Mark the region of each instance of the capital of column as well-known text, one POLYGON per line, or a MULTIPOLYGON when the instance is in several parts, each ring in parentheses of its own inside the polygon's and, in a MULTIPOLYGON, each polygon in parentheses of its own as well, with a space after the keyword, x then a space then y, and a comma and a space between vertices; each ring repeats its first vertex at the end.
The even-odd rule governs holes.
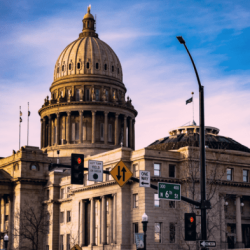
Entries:
POLYGON ((127 119, 128 116, 126 115, 124 115, 124 120, 127 119))
POLYGON ((46 121, 46 117, 43 117, 43 121, 45 122, 46 121))
POLYGON ((84 111, 85 110, 82 110, 78 111, 80 115, 82 115, 84 111))
POLYGON ((71 115, 71 111, 67 111, 67 116, 70 116, 71 115))
POLYGON ((116 193, 111 194, 112 197, 114 197, 118 194, 116 193))
POLYGON ((115 113, 115 117, 116 119, 120 116, 119 115, 118 113, 115 113))
POLYGON ((95 116, 96 112, 97 111, 92 111, 92 116, 95 116))
POLYGON ((60 113, 58 113, 60 112, 56 113, 57 118, 60 117, 60 113))
POLYGON ((109 112, 108 111, 104 111, 104 115, 107 116, 108 116, 109 112))
POLYGON ((41 118, 40 120, 41 124, 43 122, 43 118, 41 118))
POLYGON ((49 122, 52 118, 52 114, 48 115, 49 122))

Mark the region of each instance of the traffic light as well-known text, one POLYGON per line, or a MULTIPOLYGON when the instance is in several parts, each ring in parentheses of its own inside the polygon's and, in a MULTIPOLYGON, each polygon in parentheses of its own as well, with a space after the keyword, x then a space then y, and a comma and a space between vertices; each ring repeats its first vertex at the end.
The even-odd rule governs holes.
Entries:
POLYGON ((185 213, 185 241, 196 241, 196 214, 194 213, 185 213))
POLYGON ((83 183, 84 178, 83 177, 84 159, 84 155, 82 154, 71 154, 71 184, 78 184, 82 185, 83 183))

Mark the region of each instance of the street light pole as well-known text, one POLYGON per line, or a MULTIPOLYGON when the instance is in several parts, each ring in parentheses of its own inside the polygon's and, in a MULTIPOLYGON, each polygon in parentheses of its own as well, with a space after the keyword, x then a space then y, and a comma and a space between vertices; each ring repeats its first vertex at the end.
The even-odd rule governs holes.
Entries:
POLYGON ((146 234, 148 221, 148 217, 145 212, 142 216, 143 231, 144 233, 144 249, 142 250, 146 250, 146 234))
POLYGON ((8 246, 9 238, 7 234, 7 232, 4 237, 4 246, 5 250, 7 250, 8 246))
POLYGON ((207 228, 206 213, 207 205, 208 205, 206 201, 206 165, 205 160, 206 162, 205 155, 205 131, 204 110, 204 86, 201 85, 198 73, 195 64, 191 55, 185 43, 185 40, 181 37, 183 36, 177 36, 178 41, 185 46, 187 52, 190 58, 194 68, 199 87, 199 108, 200 136, 200 180, 201 202, 201 232, 202 240, 207 240, 207 228))

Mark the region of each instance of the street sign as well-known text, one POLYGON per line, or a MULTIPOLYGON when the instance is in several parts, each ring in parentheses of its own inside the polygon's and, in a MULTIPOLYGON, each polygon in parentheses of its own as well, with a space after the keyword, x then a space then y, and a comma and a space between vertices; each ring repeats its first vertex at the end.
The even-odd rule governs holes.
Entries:
POLYGON ((158 182, 158 197, 159 199, 163 199, 175 201, 180 201, 181 199, 181 186, 180 184, 176 184, 168 183, 158 182))
POLYGON ((200 247, 216 247, 216 241, 200 241, 200 247))
POLYGON ((142 187, 150 187, 150 172, 148 171, 141 171, 140 169, 140 179, 139 186, 142 187))
POLYGON ((115 164, 117 165, 110 171, 110 173, 112 176, 121 187, 132 177, 132 173, 131 172, 126 166, 123 161, 118 162, 120 163, 115 164))
POLYGON ((144 234, 142 233, 135 233, 136 248, 139 249, 143 249, 144 247, 144 234))
POLYGON ((82 248, 81 249, 77 243, 75 246, 70 249, 71 250, 81 250, 82 248))
POLYGON ((88 163, 88 180, 91 181, 102 182, 103 180, 103 162, 101 161, 89 160, 88 163))

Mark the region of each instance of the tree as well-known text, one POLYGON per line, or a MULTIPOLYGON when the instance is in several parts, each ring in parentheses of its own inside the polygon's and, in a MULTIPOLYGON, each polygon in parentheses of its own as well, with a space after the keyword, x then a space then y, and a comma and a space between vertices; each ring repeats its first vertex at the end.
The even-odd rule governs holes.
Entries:
POLYGON ((17 247, 15 249, 35 250, 39 250, 43 244, 44 236, 47 235, 50 223, 49 218, 50 214, 46 210, 41 199, 39 202, 31 204, 26 201, 25 204, 21 210, 15 212, 14 220, 15 224, 13 233, 14 243, 16 242, 17 247))

